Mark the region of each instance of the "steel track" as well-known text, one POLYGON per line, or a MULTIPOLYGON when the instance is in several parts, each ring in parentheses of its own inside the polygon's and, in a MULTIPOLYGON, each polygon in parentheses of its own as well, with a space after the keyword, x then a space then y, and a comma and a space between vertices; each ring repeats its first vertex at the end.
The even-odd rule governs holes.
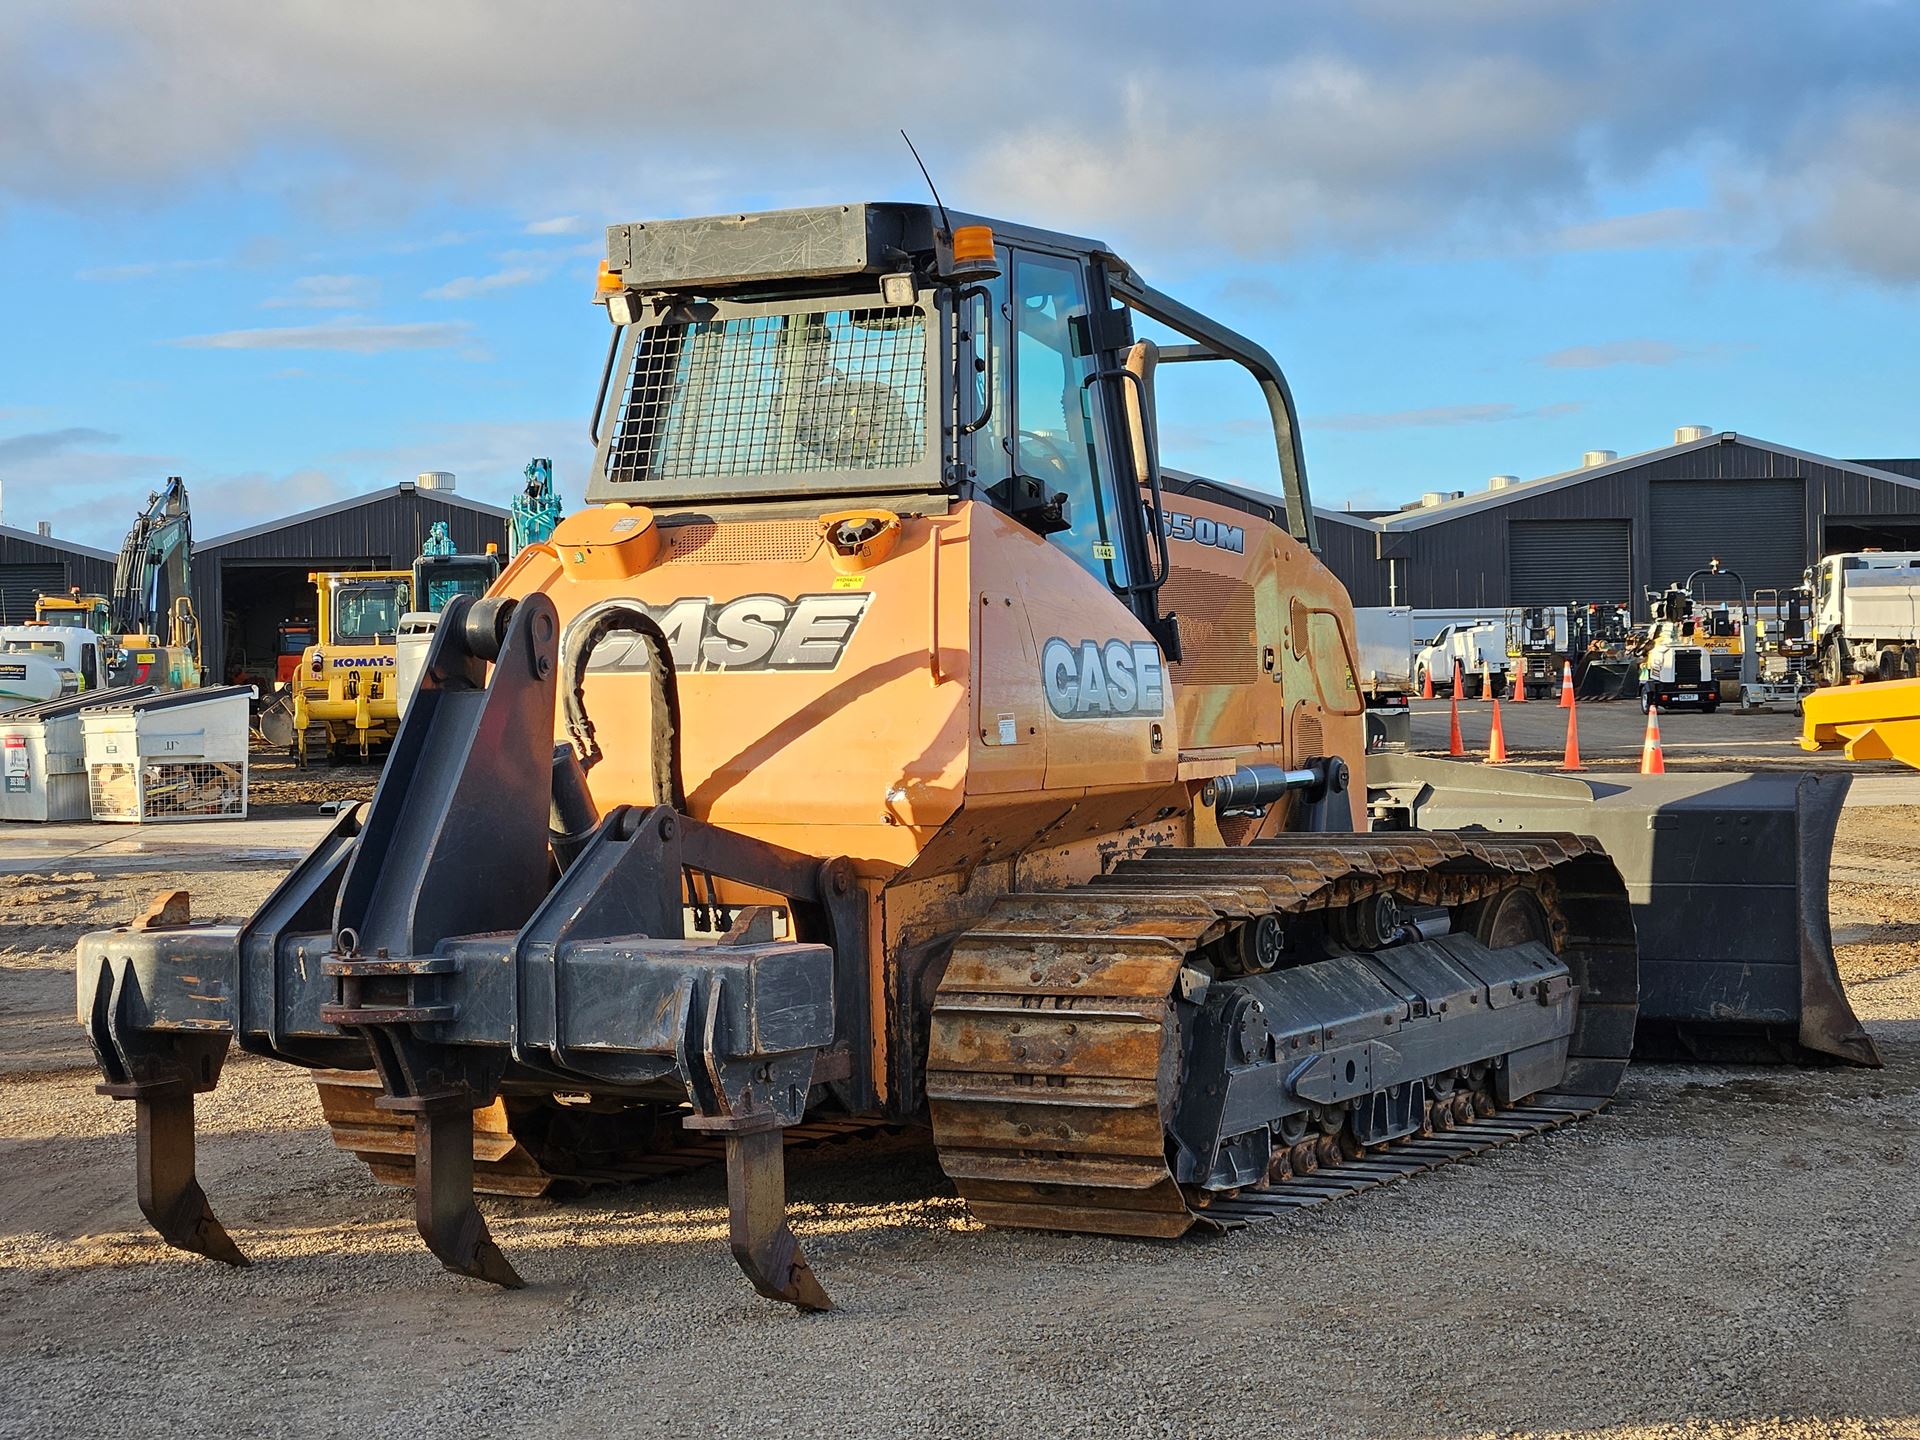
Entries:
POLYGON ((1239 1224, 1368 1189, 1590 1114, 1613 1094, 1630 1053, 1637 996, 1637 953, 1623 884, 1597 842, 1577 836, 1438 833, 1299 835, 1232 849, 1161 849, 1121 862, 1091 883, 1057 891, 1008 895, 958 941, 935 998, 926 1085, 940 1161, 978 1218, 998 1225, 1143 1236, 1175 1236, 1197 1224, 1239 1224), (1181 966, 1197 949, 1260 914, 1298 916, 1344 906, 1382 890, 1428 905, 1464 906, 1522 884, 1537 891, 1582 998, 1564 1084, 1512 1110, 1318 1171, 1193 1207, 1168 1168, 1165 1126, 1181 1084, 1208 1084, 1210 1077, 1183 1075, 1173 999, 1181 966))

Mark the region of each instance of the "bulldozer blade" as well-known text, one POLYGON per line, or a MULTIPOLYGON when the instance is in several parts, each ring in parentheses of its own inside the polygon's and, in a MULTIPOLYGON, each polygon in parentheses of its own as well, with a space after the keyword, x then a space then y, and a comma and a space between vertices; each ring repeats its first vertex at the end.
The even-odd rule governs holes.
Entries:
POLYGON ((287 750, 296 742, 291 694, 283 691, 271 697, 257 713, 256 725, 263 739, 276 749, 287 750))
POLYGON ((236 1266, 250 1265, 215 1215, 195 1173, 194 1109, 192 1092, 183 1090, 156 1096, 136 1096, 137 1168, 137 1195, 139 1207, 161 1237, 172 1246, 236 1266))
POLYGON ((1641 991, 1636 1053, 1722 1061, 1835 1060, 1876 1067, 1882 1059, 1847 999, 1833 950, 1828 904, 1832 846, 1850 777, 1812 772, 1572 776, 1504 772, 1413 756, 1370 756, 1367 780, 1376 797, 1423 829, 1481 828, 1493 831, 1570 831, 1598 838, 1626 878, 1641 954, 1641 991))
POLYGON ((812 1313, 830 1310, 833 1305, 802 1254, 787 1219, 784 1171, 784 1139, 779 1128, 725 1132, 729 1209, 730 1250, 758 1294, 812 1313))
POLYGON ((526 1285, 493 1240, 474 1200, 472 1110, 465 1105, 442 1106, 418 1110, 415 1114, 415 1217, 418 1228, 429 1249, 451 1271, 514 1290, 526 1285))

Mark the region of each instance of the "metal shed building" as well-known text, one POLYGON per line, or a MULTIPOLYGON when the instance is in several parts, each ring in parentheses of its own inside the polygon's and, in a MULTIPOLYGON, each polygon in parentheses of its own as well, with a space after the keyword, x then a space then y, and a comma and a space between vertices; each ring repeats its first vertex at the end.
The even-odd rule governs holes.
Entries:
MULTIPOLYGON (((1396 603, 1438 609, 1569 602, 1624 602, 1640 613, 1644 589, 1673 583, 1717 558, 1751 589, 1797 585, 1804 569, 1824 554, 1870 547, 1920 549, 1920 460, 1841 460, 1730 432, 1709 433, 1690 426, 1669 447, 1621 458, 1595 451, 1580 469, 1419 505, 1369 522, 1377 549, 1370 565, 1346 542, 1338 552, 1323 539, 1324 556, 1362 603, 1396 603)), ((1730 584, 1704 598, 1733 598, 1730 584)))
POLYGON ((1378 525, 1368 518, 1345 511, 1327 509, 1315 506, 1320 559, 1345 585, 1355 606, 1366 607, 1408 602, 1390 600, 1387 567, 1378 560, 1381 533, 1378 525))
POLYGON ((112 583, 117 557, 110 553, 38 533, 0 526, 0 624, 32 621, 36 596, 78 588, 87 593, 107 593, 112 583))
POLYGON ((409 569, 435 521, 446 520, 454 543, 462 553, 480 553, 491 542, 507 553, 508 511, 466 498, 447 488, 426 489, 409 482, 214 537, 194 546, 194 604, 201 621, 203 669, 223 681, 240 673, 271 674, 278 626, 287 619, 313 616, 314 590, 308 578, 313 571, 409 569))

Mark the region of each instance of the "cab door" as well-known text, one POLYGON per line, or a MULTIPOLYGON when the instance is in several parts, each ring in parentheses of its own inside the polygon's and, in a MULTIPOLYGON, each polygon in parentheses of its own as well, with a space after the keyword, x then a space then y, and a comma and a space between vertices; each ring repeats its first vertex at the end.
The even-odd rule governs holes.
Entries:
POLYGON ((1104 367, 1093 340, 1093 305, 1086 267, 1079 256, 1016 245, 1011 251, 1009 347, 1011 419, 1007 442, 1015 474, 1039 478, 1051 492, 1067 495, 1066 524, 1046 536, 1049 563, 1022 566, 1016 582, 1030 622, 1044 705, 1038 709, 1046 736, 1047 789, 1130 784, 1173 777, 1177 749, 1170 683, 1164 655, 1127 601, 1140 569, 1138 487, 1125 469, 1103 386, 1092 379, 1104 367))

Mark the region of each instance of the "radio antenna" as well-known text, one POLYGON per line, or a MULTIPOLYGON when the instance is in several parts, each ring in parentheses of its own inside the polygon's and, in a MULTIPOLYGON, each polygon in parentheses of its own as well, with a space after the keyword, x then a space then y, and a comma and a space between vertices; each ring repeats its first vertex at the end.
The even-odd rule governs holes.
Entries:
POLYGON ((917 149, 906 131, 903 127, 900 132, 928 185, 936 205, 941 214, 943 227, 947 235, 951 237, 953 227, 929 172, 917 149))

